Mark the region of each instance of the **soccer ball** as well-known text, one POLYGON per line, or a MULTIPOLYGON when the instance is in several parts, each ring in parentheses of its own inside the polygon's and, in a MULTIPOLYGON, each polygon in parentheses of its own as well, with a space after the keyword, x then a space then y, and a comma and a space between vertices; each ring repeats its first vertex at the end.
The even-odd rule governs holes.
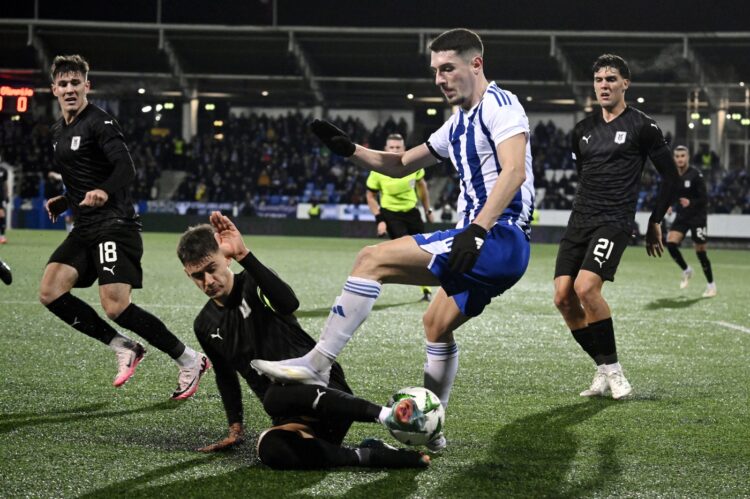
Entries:
POLYGON ((389 428, 389 432, 401 443, 412 446, 418 446, 426 444, 440 434, 444 425, 445 413, 438 397, 431 391, 422 387, 406 387, 395 392, 389 402, 389 406, 396 404, 400 401, 408 398, 413 399, 416 405, 417 416, 413 429, 407 430, 389 428))

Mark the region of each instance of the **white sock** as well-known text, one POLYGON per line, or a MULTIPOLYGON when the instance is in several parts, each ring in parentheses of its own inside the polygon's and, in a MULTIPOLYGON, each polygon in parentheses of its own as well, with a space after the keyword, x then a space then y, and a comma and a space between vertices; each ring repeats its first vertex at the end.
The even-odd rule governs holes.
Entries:
POLYGON ((381 424, 385 424, 385 421, 387 417, 391 414, 392 408, 390 407, 383 406, 378 417, 377 421, 381 423, 381 424))
POLYGON ((315 363, 321 361, 321 356, 328 360, 328 367, 340 353, 353 335, 355 330, 362 324, 369 314, 381 290, 381 286, 378 282, 373 280, 350 276, 345 283, 342 293, 336 300, 329 315, 320 338, 313 351, 306 355, 316 368, 315 363))
POLYGON ((175 360, 177 364, 181 367, 186 367, 194 363, 198 357, 197 352, 190 348, 189 346, 185 345, 185 349, 183 353, 175 360))
POLYGON ((617 362, 613 364, 608 364, 604 366, 606 374, 610 374, 616 372, 621 372, 622 368, 619 362, 617 362))
POLYGON ((601 365, 597 365, 597 372, 603 374, 607 374, 607 370, 606 369, 605 364, 599 364, 601 365))
POLYGON ((123 335, 119 331, 107 345, 114 351, 122 349, 131 349, 135 347, 136 342, 128 337, 123 335))
POLYGON ((427 360, 424 365, 424 386, 435 393, 439 398, 444 408, 447 408, 451 390, 457 373, 459 361, 459 353, 457 345, 454 341, 447 343, 435 343, 426 341, 426 354, 427 360))

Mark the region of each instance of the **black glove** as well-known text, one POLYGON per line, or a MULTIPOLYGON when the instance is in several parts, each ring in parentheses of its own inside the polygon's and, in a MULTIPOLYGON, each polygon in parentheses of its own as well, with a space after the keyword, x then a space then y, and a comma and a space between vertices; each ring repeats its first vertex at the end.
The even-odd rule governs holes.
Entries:
POLYGON ((356 149, 355 145, 346 133, 328 121, 315 119, 310 126, 311 130, 331 151, 340 156, 345 157, 349 157, 353 155, 356 149))
POLYGON ((448 262, 449 269, 453 272, 460 273, 465 273, 472 269, 478 258, 487 233, 484 228, 476 224, 472 223, 461 232, 454 236, 448 262))

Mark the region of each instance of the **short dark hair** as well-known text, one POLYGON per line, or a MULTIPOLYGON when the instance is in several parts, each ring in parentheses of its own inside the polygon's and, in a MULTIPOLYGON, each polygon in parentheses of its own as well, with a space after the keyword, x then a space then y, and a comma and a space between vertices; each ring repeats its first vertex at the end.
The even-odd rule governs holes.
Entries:
POLYGON ((434 52, 438 52, 454 50, 459 56, 471 51, 475 51, 483 56, 483 44, 479 35, 474 32, 464 28, 458 28, 444 32, 432 41, 429 46, 430 50, 434 52))
POLYGON ((187 264, 198 263, 202 261, 219 250, 218 244, 214 236, 215 231, 212 225, 208 224, 202 224, 197 226, 191 227, 181 236, 177 248, 177 255, 183 265, 187 264))
POLYGON ((56 56, 51 66, 50 75, 53 82, 54 82, 56 76, 69 73, 80 72, 86 78, 89 71, 89 64, 83 57, 77 54, 72 55, 60 55, 56 56))
POLYGON ((630 70, 626 61, 620 56, 612 54, 602 54, 597 58, 592 67, 592 74, 596 74, 601 68, 609 67, 617 69, 622 77, 625 79, 630 79, 630 70))
POLYGON ((404 141, 404 137, 401 134, 397 133, 392 133, 387 136, 386 141, 391 140, 395 140, 404 141))

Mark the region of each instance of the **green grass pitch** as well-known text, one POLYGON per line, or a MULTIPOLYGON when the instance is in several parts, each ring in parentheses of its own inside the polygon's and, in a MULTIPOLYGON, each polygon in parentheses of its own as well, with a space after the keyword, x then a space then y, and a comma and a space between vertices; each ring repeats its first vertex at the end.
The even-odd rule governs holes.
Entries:
MULTIPOLYGON (((394 471, 351 469, 307 472, 275 472, 259 464, 253 447, 258 433, 270 424, 257 401, 245 391, 246 423, 251 438, 240 450, 207 456, 193 450, 223 436, 227 425, 212 373, 207 376, 195 398, 181 404, 167 400, 176 383, 177 369, 167 356, 152 348, 133 379, 121 389, 111 388, 116 363, 110 350, 61 323, 37 302, 37 287, 46 260, 64 233, 15 230, 0 255, 14 269, 14 284, 0 290, 0 497, 234 497, 716 497, 749 497, 750 493, 750 318, 748 311, 750 252, 709 250, 719 291, 715 299, 700 299, 705 283, 692 249, 683 252, 697 271, 688 290, 678 290, 679 268, 667 257, 649 260, 642 247, 627 249, 615 282, 604 287, 613 310, 620 357, 635 391, 630 401, 584 400, 577 395, 594 376, 593 365, 572 339, 552 303, 552 276, 556 247, 536 244, 528 272, 520 283, 457 332, 462 362, 445 425, 450 447, 425 471, 394 471)), ((417 287, 387 285, 372 313, 340 358, 355 393, 382 403, 398 387, 421 384, 424 350, 420 319, 425 307, 417 287)), ((316 238, 246 237, 248 246, 295 288, 302 304, 298 316, 307 330, 317 337, 333 300, 339 292, 359 248, 371 241, 316 238)), ((191 322, 205 299, 184 274, 174 252, 178 235, 147 233, 145 238, 145 289, 134 292, 134 301, 161 317, 180 338, 197 348, 191 322)), ((377 425, 355 424, 346 441, 353 445, 368 436, 391 438, 377 425)), ((96 288, 76 292, 100 310, 96 288)))

